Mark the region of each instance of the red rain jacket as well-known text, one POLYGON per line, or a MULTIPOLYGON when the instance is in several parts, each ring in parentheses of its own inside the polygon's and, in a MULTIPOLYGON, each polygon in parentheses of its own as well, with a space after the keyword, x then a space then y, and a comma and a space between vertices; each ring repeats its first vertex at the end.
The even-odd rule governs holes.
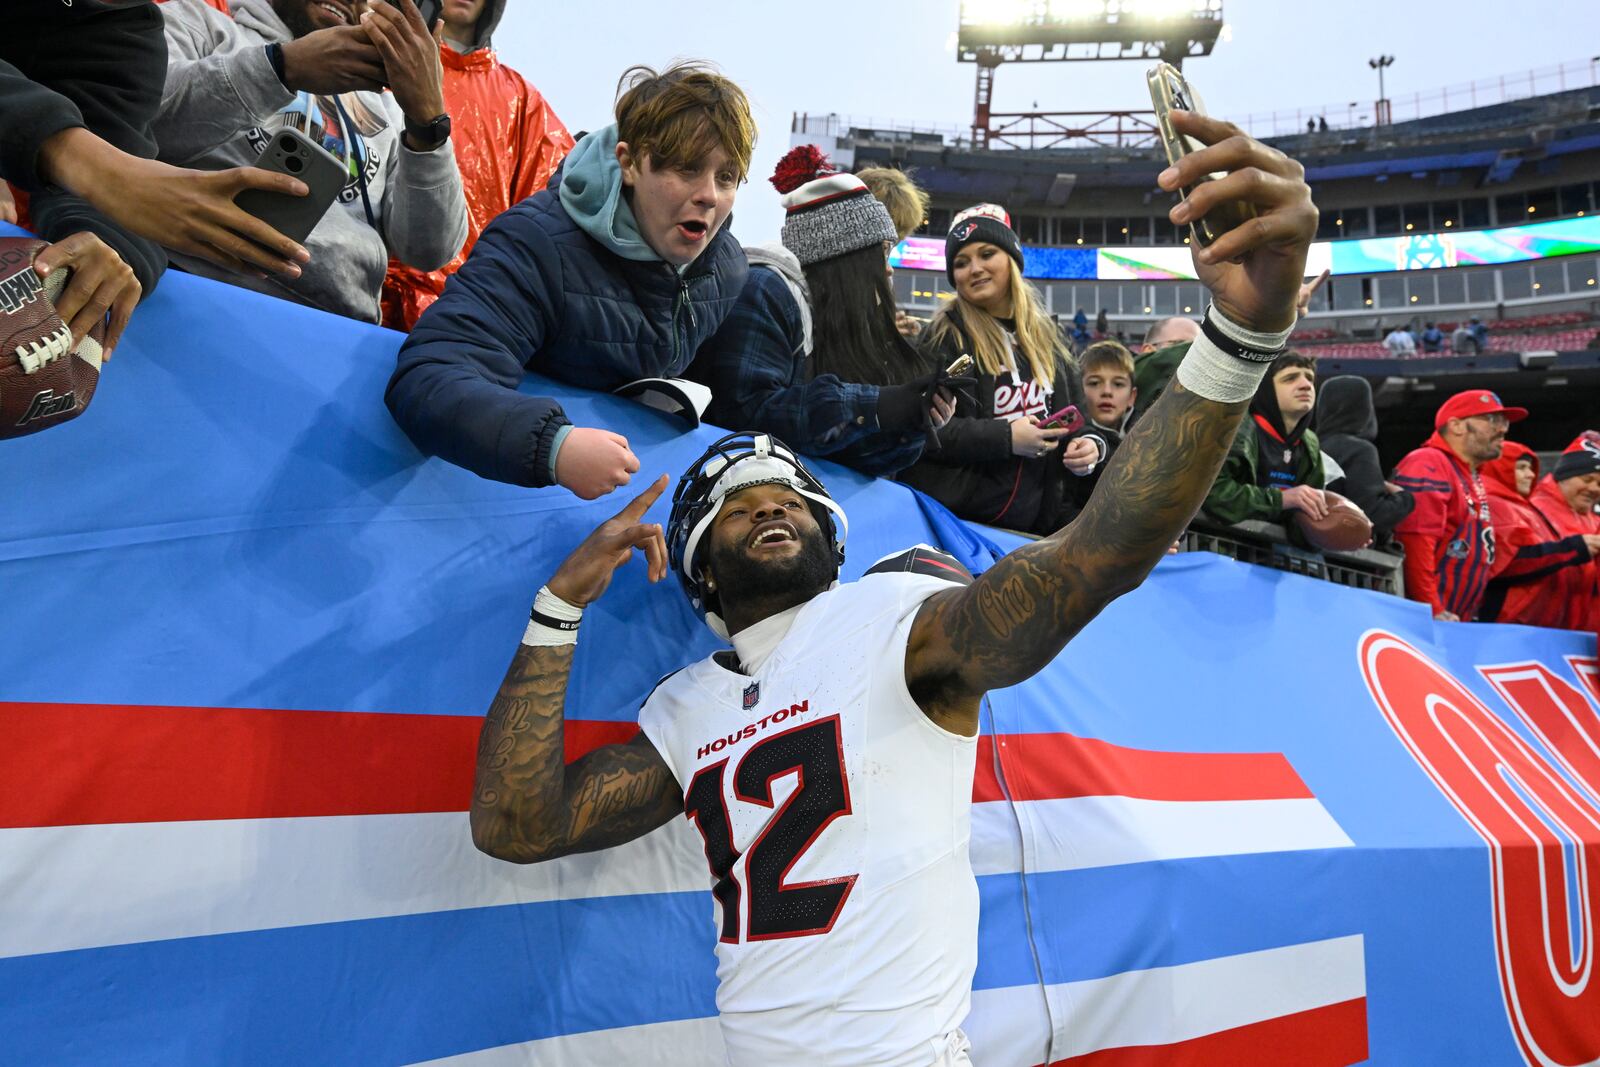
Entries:
POLYGON ((465 245, 453 260, 439 271, 422 272, 391 259, 382 294, 382 324, 407 333, 443 290, 446 280, 466 259, 483 229, 502 211, 545 187, 567 152, 574 146, 574 139, 539 92, 516 71, 501 63, 492 48, 482 46, 462 55, 446 45, 441 50, 444 95, 452 126, 451 138, 467 202, 469 230, 465 245))
MULTIPOLYGON (((1526 446, 1507 440, 1500 458, 1482 466, 1480 473, 1488 494, 1497 555, 1479 617, 1485 621, 1499 621, 1559 628, 1584 628, 1579 612, 1586 601, 1584 589, 1593 582, 1589 553, 1579 532, 1566 532, 1546 514, 1551 494, 1538 494, 1539 502, 1520 496, 1515 487, 1514 465, 1523 457, 1531 457, 1536 477, 1539 469, 1538 456, 1526 446)), ((1553 491, 1554 502, 1571 514, 1558 489, 1553 491)))

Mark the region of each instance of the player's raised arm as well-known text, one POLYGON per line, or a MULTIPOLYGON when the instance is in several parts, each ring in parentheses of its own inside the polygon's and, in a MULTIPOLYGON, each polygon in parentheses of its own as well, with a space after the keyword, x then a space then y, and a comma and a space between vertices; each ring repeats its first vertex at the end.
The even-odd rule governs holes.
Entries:
POLYGON ((615 516, 596 529, 562 564, 536 601, 533 620, 489 710, 481 733, 470 821, 474 843, 487 854, 522 864, 618 845, 648 833, 682 811, 682 798, 672 773, 643 734, 624 744, 603 746, 566 766, 563 755, 563 708, 575 644, 577 611, 603 594, 615 572, 638 548, 645 553, 652 583, 667 575, 667 554, 660 526, 640 521, 668 483, 665 474, 615 516))
POLYGON ((1210 248, 1194 252, 1197 272, 1214 297, 1202 334, 1183 361, 1174 384, 1138 422, 1112 459, 1080 517, 1064 530, 1010 553, 971 585, 930 598, 916 620, 907 647, 906 676, 912 694, 928 715, 970 733, 979 697, 987 690, 1016 684, 1040 670, 1109 602, 1138 585, 1190 521, 1207 494, 1258 383, 1296 321, 1296 305, 1318 216, 1299 164, 1225 122, 1175 111, 1174 125, 1209 145, 1161 174, 1158 184, 1170 190, 1199 183, 1171 213, 1174 223, 1186 224, 1225 200, 1253 203, 1258 216, 1221 236, 1210 248), (1221 180, 1201 181, 1210 172, 1228 172, 1221 180))

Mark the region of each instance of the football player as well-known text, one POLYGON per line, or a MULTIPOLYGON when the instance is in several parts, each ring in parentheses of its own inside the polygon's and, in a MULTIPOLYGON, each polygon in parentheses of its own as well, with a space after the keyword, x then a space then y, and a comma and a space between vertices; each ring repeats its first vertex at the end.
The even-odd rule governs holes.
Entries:
POLYGON ((1183 530, 1207 492, 1266 368, 1287 343, 1317 217, 1300 165, 1222 121, 1175 111, 1174 124, 1209 145, 1158 176, 1162 189, 1190 188, 1170 217, 1183 225, 1229 199, 1251 202, 1258 217, 1195 253, 1196 271, 1214 297, 1202 330, 1163 396, 1123 441, 1078 520, 1058 533, 1010 552, 975 581, 950 557, 919 547, 878 563, 856 582, 838 582, 848 526, 842 509, 790 451, 767 434, 737 434, 716 443, 679 482, 666 532, 643 517, 666 487, 665 475, 582 543, 540 589, 525 636, 483 726, 471 818, 474 841, 486 853, 524 864, 617 845, 686 816, 703 836, 717 915, 718 1007, 728 1058, 735 1065, 812 1063, 923 1066, 969 1062, 962 1032, 976 959, 978 892, 967 854, 979 704, 987 690, 1015 685, 1041 670, 1107 603, 1137 586, 1183 530), (673 570, 704 620, 734 646, 667 676, 644 702, 636 738, 563 764, 563 709, 579 618, 636 548, 644 552, 653 582, 673 570))

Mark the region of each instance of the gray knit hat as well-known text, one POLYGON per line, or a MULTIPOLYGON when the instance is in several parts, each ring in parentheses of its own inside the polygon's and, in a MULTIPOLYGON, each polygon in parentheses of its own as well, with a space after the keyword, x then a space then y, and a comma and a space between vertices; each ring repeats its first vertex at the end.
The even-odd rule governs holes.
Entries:
POLYGON ((815 145, 800 145, 781 159, 771 181, 781 194, 787 216, 781 231, 781 242, 804 266, 888 241, 893 244, 899 237, 888 210, 854 174, 840 172, 815 145))

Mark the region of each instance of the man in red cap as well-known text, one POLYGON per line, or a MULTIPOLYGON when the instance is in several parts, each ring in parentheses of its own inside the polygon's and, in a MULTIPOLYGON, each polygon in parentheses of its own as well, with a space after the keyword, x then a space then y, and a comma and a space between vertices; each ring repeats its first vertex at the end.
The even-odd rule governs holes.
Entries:
POLYGON ((1430 605, 1436 619, 1454 621, 1475 619, 1495 560, 1495 542, 1487 493, 1477 469, 1500 456, 1509 424, 1527 417, 1527 409, 1504 406, 1494 392, 1480 389, 1461 392, 1449 398, 1436 413, 1434 434, 1419 448, 1407 455, 1396 467, 1395 482, 1415 495, 1416 507, 1396 529, 1395 536, 1405 548, 1404 571, 1407 597, 1430 605))

